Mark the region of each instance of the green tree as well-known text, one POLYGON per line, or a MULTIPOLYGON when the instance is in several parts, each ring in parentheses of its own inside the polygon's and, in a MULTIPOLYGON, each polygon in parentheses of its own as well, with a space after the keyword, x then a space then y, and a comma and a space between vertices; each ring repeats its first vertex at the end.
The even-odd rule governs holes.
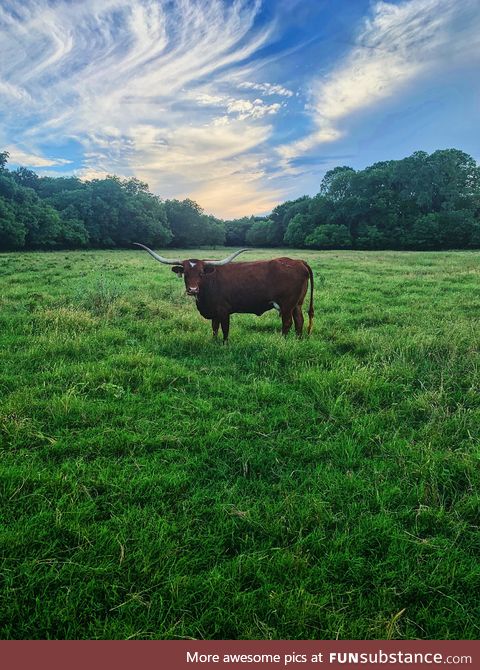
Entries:
POLYGON ((223 221, 212 216, 206 215, 202 215, 201 240, 201 245, 216 247, 217 246, 223 246, 225 243, 225 225, 223 221))
POLYGON ((436 249, 440 247, 440 223, 438 213, 430 213, 419 216, 414 223, 408 237, 408 246, 413 249, 426 250, 436 249))
POLYGON ((469 247, 478 221, 475 217, 473 210, 467 209, 465 210, 450 210, 444 211, 438 214, 439 230, 439 238, 441 247, 445 249, 459 249, 469 247))
POLYGON ((26 231, 25 226, 16 219, 13 206, 8 202, 4 198, 0 197, 0 250, 4 251, 7 250, 22 249, 25 245, 26 231))
POLYGON ((361 249, 372 250, 385 248, 389 246, 389 241, 385 234, 374 225, 360 224, 357 231, 356 246, 357 249, 361 249))
POLYGON ((238 246, 242 247, 246 245, 246 236, 249 230, 255 221, 255 217, 244 217, 239 219, 231 220, 225 222, 225 244, 228 246, 238 246))
POLYGON ((12 173, 11 172, 13 178, 17 184, 24 187, 31 188, 37 191, 39 184, 40 179, 36 173, 24 167, 20 167, 12 173))
POLYGON ((355 170, 348 166, 338 166, 326 172, 322 180, 320 187, 320 194, 328 197, 333 200, 340 200, 346 197, 349 193, 352 179, 355 174, 355 170))
POLYGON ((274 223, 270 220, 261 220, 254 223, 246 234, 246 242, 248 246, 257 247, 267 247, 274 246, 276 227, 274 223))
POLYGON ((301 214, 296 214, 289 222, 284 237, 284 243, 290 247, 302 248, 305 244, 305 238, 310 232, 312 219, 309 215, 301 214))
POLYGON ((72 177, 41 177, 24 166, 9 172, 7 151, 0 152, 0 249, 27 248, 128 247, 136 240, 151 246, 249 245, 273 247, 283 245, 324 248, 393 249, 430 249, 475 248, 480 247, 480 169, 472 157, 456 149, 445 149, 429 153, 418 151, 403 159, 378 162, 360 171, 342 165, 325 173, 318 194, 313 197, 305 196, 276 205, 269 217, 246 217, 225 222, 206 213, 192 200, 163 200, 150 192, 146 183, 134 177, 123 180, 115 176, 87 181, 72 177))
POLYGON ((318 249, 347 249, 352 247, 352 240, 347 227, 342 225, 326 224, 318 227, 306 238, 305 242, 306 246, 318 249))
POLYGON ((28 207, 24 207, 17 212, 17 219, 23 223, 27 231, 25 243, 27 248, 36 249, 43 249, 54 248, 58 246, 61 230, 60 215, 54 208, 33 196, 28 207))
POLYGON ((0 152, 0 172, 6 169, 6 166, 8 161, 9 155, 10 155, 8 151, 2 151, 4 152, 0 152))
POLYGON ((181 200, 165 200, 167 218, 173 237, 170 246, 177 247, 194 247, 202 244, 202 235, 203 211, 199 205, 190 199, 181 200))
POLYGON ((89 235, 84 223, 78 216, 76 209, 73 205, 70 205, 60 212, 60 219, 61 225, 58 240, 59 246, 63 248, 80 248, 87 247, 89 242, 89 235))
POLYGON ((269 235, 271 240, 270 246, 281 246, 289 223, 297 214, 307 214, 311 199, 307 196, 303 196, 295 200, 286 202, 274 208, 269 218, 271 222, 271 226, 269 235))

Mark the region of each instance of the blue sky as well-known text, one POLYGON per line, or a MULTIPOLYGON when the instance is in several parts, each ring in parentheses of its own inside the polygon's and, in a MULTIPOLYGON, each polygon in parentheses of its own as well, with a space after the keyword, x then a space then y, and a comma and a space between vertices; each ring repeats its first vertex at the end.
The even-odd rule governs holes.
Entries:
POLYGON ((0 7, 0 148, 11 152, 10 165, 26 165, 45 175, 73 174, 86 179, 113 174, 141 177, 160 197, 192 197, 208 211, 224 218, 266 213, 283 200, 316 193, 324 172, 339 164, 359 169, 376 161, 405 157, 414 151, 457 147, 480 159, 480 3, 476 0, 399 0, 387 2, 360 0, 93 0, 2 0, 0 7))

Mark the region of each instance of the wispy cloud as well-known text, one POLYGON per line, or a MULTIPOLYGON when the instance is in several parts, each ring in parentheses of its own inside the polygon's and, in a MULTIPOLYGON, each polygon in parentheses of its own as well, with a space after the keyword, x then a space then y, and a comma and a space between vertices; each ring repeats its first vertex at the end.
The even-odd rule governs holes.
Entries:
POLYGON ((213 95, 206 93, 202 93, 196 97, 198 104, 210 107, 221 108, 227 115, 231 115, 235 118, 242 121, 246 119, 258 119, 268 115, 276 114, 282 107, 281 103, 274 103, 268 104, 259 98, 253 100, 223 96, 213 95))
MULTIPOLYGON (((252 179, 248 191, 252 212, 257 205, 257 195, 268 189, 256 172, 257 153, 272 134, 272 127, 262 121, 280 111, 281 102, 265 102, 252 88, 252 96, 238 96, 235 85, 226 88, 229 73, 242 66, 271 38, 274 23, 256 25, 261 0, 174 0, 170 2, 147 0, 86 0, 82 2, 31 0, 21 4, 8 0, 0 7, 0 39, 2 55, 0 70, 0 94, 10 98, 9 127, 21 130, 21 145, 34 147, 73 138, 84 147, 84 162, 77 174, 88 176, 114 172, 147 178, 152 188, 166 197, 186 194, 194 187, 205 196, 205 202, 214 203, 219 179, 228 180, 238 169, 238 157, 251 166, 252 179)), ((33 157, 16 149, 14 159, 38 167, 60 165, 57 159, 33 157)), ((228 204, 226 200, 223 206, 213 208, 216 213, 229 215, 228 204)))
POLYGON ((61 158, 47 158, 44 156, 27 152, 15 146, 10 145, 5 148, 9 154, 9 159, 12 163, 35 168, 39 168, 69 165, 72 161, 61 158))
POLYGON ((8 105, 8 101, 21 102, 26 102, 31 103, 32 101, 28 93, 23 89, 19 87, 14 84, 0 80, 0 100, 4 100, 8 105))
POLYGON ((314 78, 311 83, 311 100, 306 109, 312 116, 314 130, 304 138, 279 148, 280 155, 287 160, 309 151, 318 145, 335 141, 345 135, 348 119, 362 110, 373 107, 399 93, 407 86, 427 74, 480 55, 480 14, 477 0, 409 0, 399 4, 380 1, 373 6, 371 16, 365 20, 352 48, 343 59, 326 76, 314 78))
POLYGON ((243 89, 255 90, 261 92, 266 95, 271 96, 277 96, 290 97, 294 95, 292 91, 280 85, 268 83, 269 82, 259 83, 246 81, 239 84, 238 88, 243 89))

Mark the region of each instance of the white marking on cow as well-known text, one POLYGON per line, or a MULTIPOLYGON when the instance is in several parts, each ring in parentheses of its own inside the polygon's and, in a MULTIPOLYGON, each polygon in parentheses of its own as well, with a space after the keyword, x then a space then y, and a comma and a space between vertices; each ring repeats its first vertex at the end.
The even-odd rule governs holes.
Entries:
POLYGON ((273 302, 271 303, 274 308, 279 312, 280 312, 280 306, 275 302, 273 302))
POLYGON ((189 261, 189 263, 192 268, 195 267, 196 263, 191 261, 189 261))

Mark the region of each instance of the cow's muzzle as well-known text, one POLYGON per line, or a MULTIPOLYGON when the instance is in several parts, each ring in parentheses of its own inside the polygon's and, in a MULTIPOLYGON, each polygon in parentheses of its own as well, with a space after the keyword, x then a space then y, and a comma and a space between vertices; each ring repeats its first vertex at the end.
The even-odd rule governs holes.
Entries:
POLYGON ((197 296, 199 293, 199 288, 197 287, 190 287, 186 289, 187 295, 193 296, 197 296))

